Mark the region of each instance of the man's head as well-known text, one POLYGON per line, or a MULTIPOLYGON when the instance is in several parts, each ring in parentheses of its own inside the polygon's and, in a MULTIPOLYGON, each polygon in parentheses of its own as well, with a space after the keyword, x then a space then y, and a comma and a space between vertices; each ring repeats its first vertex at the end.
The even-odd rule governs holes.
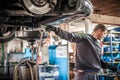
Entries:
POLYGON ((97 39, 100 40, 104 37, 107 30, 106 26, 105 28, 105 25, 102 24, 98 24, 94 27, 92 35, 97 39))

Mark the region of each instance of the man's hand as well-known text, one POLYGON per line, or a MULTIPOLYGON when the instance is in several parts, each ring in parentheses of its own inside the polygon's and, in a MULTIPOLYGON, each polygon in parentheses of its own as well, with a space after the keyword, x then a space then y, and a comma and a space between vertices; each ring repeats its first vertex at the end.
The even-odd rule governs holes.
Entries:
POLYGON ((44 30, 49 32, 54 30, 56 28, 54 26, 50 25, 41 25, 41 28, 46 29, 44 30))

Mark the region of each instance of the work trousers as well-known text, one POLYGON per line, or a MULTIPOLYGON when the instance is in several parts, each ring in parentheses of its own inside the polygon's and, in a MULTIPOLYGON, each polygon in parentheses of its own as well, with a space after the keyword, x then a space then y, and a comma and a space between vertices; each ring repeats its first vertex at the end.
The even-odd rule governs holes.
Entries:
POLYGON ((74 80, 99 80, 99 77, 96 72, 75 72, 75 75, 74 80))

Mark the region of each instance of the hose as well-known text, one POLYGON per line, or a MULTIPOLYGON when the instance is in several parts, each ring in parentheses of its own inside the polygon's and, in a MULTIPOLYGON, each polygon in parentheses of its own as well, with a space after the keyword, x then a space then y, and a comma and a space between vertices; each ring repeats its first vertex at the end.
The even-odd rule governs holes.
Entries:
MULTIPOLYGON (((36 80, 38 80, 37 72, 38 70, 38 66, 37 59, 36 60, 36 62, 28 60, 29 59, 22 59, 24 60, 20 61, 20 63, 16 65, 14 69, 13 80, 19 80, 18 77, 18 75, 19 67, 25 64, 27 64, 29 68, 31 77, 31 80, 34 80, 34 77, 36 78, 36 80), (34 76, 33 71, 31 64, 36 64, 37 66, 36 72, 36 76, 35 76, 34 76)), ((37 54, 36 57, 36 59, 38 55, 41 44, 43 35, 42 31, 39 31, 41 35, 40 40, 38 44, 37 50, 37 54)))
POLYGON ((20 62, 20 63, 16 65, 14 69, 13 80, 17 80, 18 77, 17 76, 18 69, 19 67, 23 62, 20 62))
POLYGON ((38 80, 37 72, 38 70, 38 65, 39 65, 37 61, 38 53, 39 53, 39 49, 41 49, 41 45, 43 34, 43 32, 39 30, 41 37, 40 35, 40 40, 38 44, 37 49, 36 59, 36 63, 37 67, 36 68, 36 73, 35 71, 36 75, 36 80, 38 80))
POLYGON ((29 67, 31 76, 31 80, 34 80, 34 76, 32 67, 28 61, 26 61, 26 62, 29 67))
POLYGON ((25 64, 27 64, 30 70, 31 80, 34 80, 34 76, 33 71, 31 64, 31 63, 34 64, 34 62, 32 62, 26 59, 27 60, 24 60, 15 66, 14 70, 13 79, 14 80, 18 80, 18 74, 17 74, 19 70, 19 67, 25 64))

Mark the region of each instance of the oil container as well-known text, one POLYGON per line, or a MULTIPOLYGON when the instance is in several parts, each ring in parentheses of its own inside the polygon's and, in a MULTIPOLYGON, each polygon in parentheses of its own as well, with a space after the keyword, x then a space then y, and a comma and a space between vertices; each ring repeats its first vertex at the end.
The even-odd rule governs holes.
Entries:
POLYGON ((59 80, 59 66, 55 65, 40 65, 38 69, 39 69, 39 80, 59 80))

